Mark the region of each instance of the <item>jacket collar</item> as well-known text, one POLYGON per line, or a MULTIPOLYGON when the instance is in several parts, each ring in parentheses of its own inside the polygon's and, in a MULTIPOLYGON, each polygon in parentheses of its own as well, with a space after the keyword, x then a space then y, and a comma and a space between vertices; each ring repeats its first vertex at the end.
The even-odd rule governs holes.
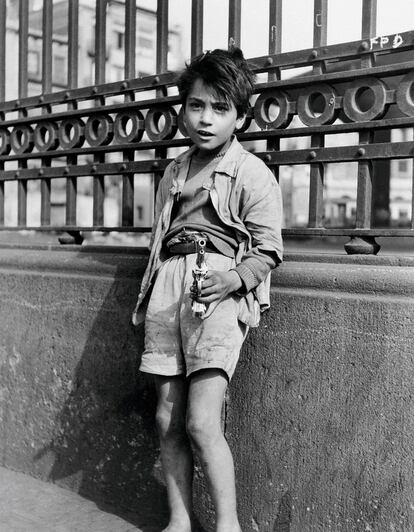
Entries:
MULTIPOLYGON (((240 155, 244 149, 238 141, 236 137, 234 136, 231 144, 224 156, 220 161, 217 166, 215 170, 216 173, 223 173, 228 175, 229 177, 234 178, 236 177, 237 169, 238 162, 240 155)), ((196 146, 194 144, 190 149, 185 152, 181 154, 175 159, 175 163, 180 166, 188 162, 191 157, 196 150, 196 146)))

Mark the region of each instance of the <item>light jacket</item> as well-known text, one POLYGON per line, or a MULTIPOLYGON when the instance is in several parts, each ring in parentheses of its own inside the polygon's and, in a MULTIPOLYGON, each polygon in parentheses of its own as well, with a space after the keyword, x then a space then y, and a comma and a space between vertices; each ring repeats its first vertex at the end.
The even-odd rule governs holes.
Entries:
MULTIPOLYGON (((283 260, 283 247, 281 233, 282 211, 282 202, 280 188, 274 176, 264 162, 244 149, 235 137, 228 150, 217 166, 211 180, 202 186, 209 189, 212 203, 221 221, 234 229, 239 243, 236 259, 236 265, 248 264, 249 257, 257 257, 257 250, 276 253, 278 262, 283 260)), ((132 320, 135 325, 141 322, 145 315, 140 315, 142 303, 148 294, 156 273, 165 258, 161 252, 163 239, 169 228, 175 193, 181 193, 188 171, 192 155, 196 148, 193 146, 169 164, 159 185, 156 201, 154 223, 150 243, 150 257, 141 283, 141 287, 132 320)), ((270 294, 270 274, 265 264, 262 271, 257 271, 255 276, 256 282, 252 279, 247 283, 249 292, 241 298, 239 320, 253 327, 258 325, 261 311, 269 308, 270 294)))

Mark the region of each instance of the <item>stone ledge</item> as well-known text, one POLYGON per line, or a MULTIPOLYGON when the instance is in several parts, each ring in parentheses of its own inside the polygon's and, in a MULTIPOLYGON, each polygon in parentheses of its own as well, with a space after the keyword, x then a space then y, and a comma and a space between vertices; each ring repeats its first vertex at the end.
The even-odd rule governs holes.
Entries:
POLYGON ((316 289, 327 291, 345 292, 355 294, 378 294, 387 295, 392 294, 409 297, 414 296, 414 268, 410 266, 404 266, 379 262, 378 264, 357 262, 351 263, 347 262, 343 263, 321 262, 310 260, 305 261, 305 256, 299 261, 288 261, 281 265, 272 275, 272 287, 279 289, 284 287, 289 288, 316 289))
MULTIPOLYGON (((336 254, 295 253, 287 255, 285 262, 274 271, 272 277, 272 285, 274 289, 287 288, 295 288, 364 294, 392 294, 408 297, 414 296, 414 257, 381 257, 351 256, 336 254)), ((50 273, 65 275, 79 275, 130 279, 139 281, 143 274, 148 258, 148 252, 142 249, 121 247, 83 246, 73 246, 69 249, 56 246, 52 248, 38 246, 30 248, 15 246, 6 247, 0 246, 0 269, 32 275, 50 273)))

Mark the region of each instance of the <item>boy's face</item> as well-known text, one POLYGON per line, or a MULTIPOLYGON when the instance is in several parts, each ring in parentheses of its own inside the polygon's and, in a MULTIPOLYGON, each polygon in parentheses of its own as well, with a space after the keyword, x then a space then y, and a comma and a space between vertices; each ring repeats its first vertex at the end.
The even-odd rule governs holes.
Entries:
POLYGON ((229 103, 219 98, 209 86, 204 84, 201 79, 197 79, 194 83, 192 88, 187 98, 184 113, 184 122, 190 138, 200 151, 206 153, 219 152, 230 138, 236 129, 242 127, 245 116, 237 118, 237 112, 233 102, 229 103))

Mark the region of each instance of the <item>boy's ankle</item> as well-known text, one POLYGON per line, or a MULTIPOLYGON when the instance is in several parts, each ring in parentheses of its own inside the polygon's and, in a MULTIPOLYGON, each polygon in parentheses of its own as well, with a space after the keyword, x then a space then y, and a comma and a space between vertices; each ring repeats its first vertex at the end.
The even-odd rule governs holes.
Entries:
POLYGON ((217 525, 216 532, 242 532, 242 530, 238 521, 234 522, 217 522, 217 525))
POLYGON ((181 519, 171 519, 169 523, 166 528, 164 528, 162 532, 192 532, 192 526, 191 522, 188 518, 184 517, 181 519))
POLYGON ((164 532, 192 532, 191 524, 190 526, 189 526, 181 524, 174 524, 174 525, 170 523, 166 528, 161 531, 164 532))

